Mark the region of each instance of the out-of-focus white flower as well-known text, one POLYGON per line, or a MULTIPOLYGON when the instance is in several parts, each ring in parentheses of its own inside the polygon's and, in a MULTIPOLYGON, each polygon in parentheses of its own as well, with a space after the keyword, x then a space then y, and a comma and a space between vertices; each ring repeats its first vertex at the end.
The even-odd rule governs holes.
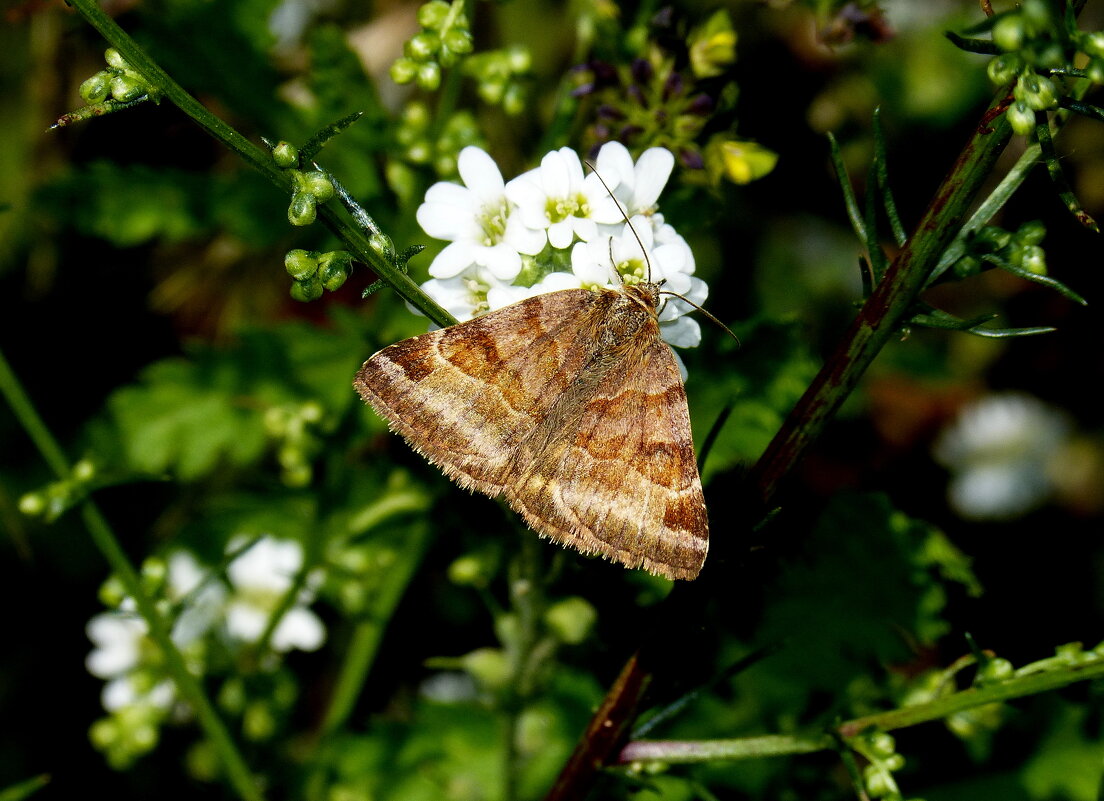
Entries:
MULTIPOLYGON (((232 589, 226 608, 226 626, 231 636, 240 641, 252 643, 257 641, 265 631, 273 614, 277 611, 303 565, 303 552, 300 543, 289 540, 280 540, 267 536, 258 540, 228 565, 227 573, 232 589)), ((304 605, 313 600, 315 581, 307 580, 297 595, 297 603, 282 615, 272 634, 271 647, 280 652, 296 648, 309 651, 319 648, 325 637, 325 629, 320 619, 304 605)), ((231 553, 248 542, 243 536, 232 540, 227 549, 231 553)))
POLYGON ((430 275, 439 279, 452 278, 473 267, 482 267, 498 280, 511 281, 519 274, 522 265, 520 254, 535 255, 543 248, 546 240, 544 231, 527 227, 520 216, 507 200, 502 176, 496 164, 485 151, 470 145, 461 151, 458 158, 458 170, 465 186, 440 181, 431 186, 416 214, 418 222, 430 236, 452 242, 437 255, 429 269, 430 275))
POLYGON ((180 611, 172 629, 172 639, 179 647, 186 647, 204 636, 221 617, 226 597, 226 589, 220 580, 215 579, 209 569, 202 567, 189 551, 177 550, 169 556, 167 563, 166 595, 170 601, 180 604, 180 611))
POLYGON ((1030 396, 1017 393, 1002 393, 983 398, 965 407, 951 425, 941 433, 933 448, 934 457, 951 471, 952 477, 948 490, 949 502, 958 514, 969 519, 1007 519, 1021 515, 1046 501, 1053 492, 1055 463, 1068 441, 1070 422, 1062 412, 1030 396))
POLYGON ((86 658, 86 667, 91 674, 99 678, 112 679, 129 672, 140 664, 144 643, 148 634, 148 627, 145 620, 136 614, 133 599, 126 598, 120 606, 119 611, 99 614, 90 619, 86 627, 86 634, 95 646, 86 658))

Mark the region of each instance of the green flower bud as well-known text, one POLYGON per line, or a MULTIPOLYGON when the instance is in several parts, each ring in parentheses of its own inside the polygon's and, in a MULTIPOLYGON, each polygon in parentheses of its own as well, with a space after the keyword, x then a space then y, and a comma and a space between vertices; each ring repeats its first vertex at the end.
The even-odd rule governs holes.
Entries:
POLYGON ((129 69, 129 65, 116 48, 108 48, 104 54, 104 58, 107 64, 111 67, 118 70, 125 70, 129 69))
POLYGON ((267 740, 273 735, 276 729, 276 721, 267 703, 262 701, 255 701, 246 708, 242 721, 242 730, 245 737, 254 742, 267 740))
POLYGON ((1086 72, 1087 76, 1092 83, 1099 85, 1104 83, 1104 58, 1097 57, 1092 59, 1086 67, 1086 72))
POLYGON ((42 493, 37 492, 25 493, 19 500, 18 507, 20 512, 24 515, 30 517, 38 516, 44 513, 47 507, 47 502, 42 493))
POLYGON ((505 654, 501 649, 491 648, 480 648, 465 655, 460 658, 460 666, 480 683, 489 688, 500 688, 506 686, 510 679, 510 672, 508 660, 505 654))
POLYGON ((505 644, 516 643, 520 635, 520 624, 517 615, 512 613, 503 613, 496 616, 494 622, 494 629, 499 641, 505 644))
POLYGON ((275 164, 282 169, 292 168, 297 166, 299 161, 299 152, 297 147, 290 143, 285 141, 280 141, 273 149, 272 153, 275 164))
POLYGON ((316 277, 301 281, 296 281, 292 286, 290 290, 291 297, 295 300, 302 302, 307 302, 318 299, 323 293, 323 288, 321 282, 316 277))
POLYGON ((159 557, 149 557, 143 561, 140 569, 140 573, 143 584, 147 590, 156 590, 164 581, 167 575, 168 569, 165 560, 159 557))
POLYGON ((123 73, 113 77, 110 82, 110 92, 113 99, 120 102, 128 102, 136 100, 146 93, 146 84, 130 73, 123 73))
POLYGON ((232 715, 238 715, 245 707, 247 700, 246 692, 243 680, 239 677, 232 677, 223 683, 219 691, 216 701, 221 708, 232 715))
POLYGON ((1018 257, 1014 259, 1022 267, 1032 273, 1043 276, 1047 275, 1047 269, 1045 251, 1040 246, 1028 246, 1017 251, 1018 257))
POLYGON ((97 597, 104 606, 114 609, 121 605, 126 596, 126 590, 118 576, 112 574, 108 579, 103 582, 98 590, 97 597))
POLYGON ((1104 58, 1104 31, 1098 31, 1090 33, 1083 33, 1079 39, 1079 49, 1088 55, 1095 58, 1104 58))
POLYGON ((425 103, 415 102, 405 106, 401 116, 404 126, 417 129, 423 129, 427 128, 430 122, 430 113, 428 108, 425 103))
POLYGON ((1020 77, 1013 91, 1015 99, 1024 103, 1033 110, 1043 110, 1053 108, 1057 106, 1056 88, 1053 82, 1047 78, 1034 73, 1029 73, 1020 77))
POLYGON ((433 29, 438 28, 444 23, 450 11, 450 4, 441 0, 433 0, 423 5, 418 9, 417 18, 419 25, 424 28, 429 28, 433 29))
POLYGON ((419 140, 408 147, 405 153, 407 160, 415 164, 424 164, 428 162, 432 156, 432 150, 427 141, 423 140, 419 140))
POLYGON ((893 792, 894 788, 892 780, 882 766, 873 764, 867 764, 863 771, 864 782, 868 794, 875 798, 881 798, 886 796, 893 792))
POLYGON ((106 71, 100 71, 89 78, 82 83, 79 89, 80 96, 86 103, 93 104, 102 102, 107 98, 111 90, 111 84, 112 74, 106 71))
POLYGON ((290 276, 297 281, 304 280, 314 275, 318 269, 318 259, 314 253, 301 249, 294 249, 285 254, 285 268, 290 276))
POLYGON ((90 459, 82 459, 73 466, 72 473, 72 478, 78 482, 84 483, 89 481, 95 476, 96 472, 95 464, 90 459))
POLYGON ((1027 246, 1039 245, 1045 237, 1046 233, 1046 228, 1044 223, 1039 220, 1032 220, 1021 225, 1013 236, 1013 239, 1017 244, 1027 246))
POLYGON ((1031 59, 1034 65, 1040 68, 1054 68, 1066 66, 1066 59, 1062 47, 1056 43, 1051 43, 1034 51, 1031 59))
POLYGON ((991 81, 998 86, 1012 82, 1024 68, 1024 60, 1016 53, 1007 53, 993 57, 987 65, 987 74, 991 81))
POLYGON ((471 52, 473 48, 473 38, 471 34, 468 30, 460 28, 452 28, 445 33, 442 40, 443 48, 454 54, 463 55, 471 52))
POLYGON ((427 62, 419 66, 417 72, 416 81, 419 87, 426 91, 435 91, 439 88, 441 80, 441 70, 439 65, 433 62, 427 62))
POLYGON ((305 191, 314 197, 317 203, 324 203, 333 197, 334 193, 334 188, 332 183, 328 177, 323 173, 319 171, 311 171, 304 174, 303 182, 305 191))
POLYGON ((872 754, 885 757, 894 754, 896 749, 895 740, 888 732, 872 732, 866 737, 872 754))
POLYGON ((406 42, 404 46, 404 54, 409 58, 417 62, 428 62, 433 58, 440 48, 441 44, 440 36, 430 31, 423 31, 406 42))
POLYGON ((1021 6, 1020 11, 1025 27, 1033 33, 1039 33, 1046 32, 1052 29, 1054 25, 1054 20, 1049 0, 1024 0, 1021 6))
POLYGON ((1018 134, 1027 135, 1033 132, 1036 125, 1035 112, 1022 101, 1016 101, 1009 108, 1006 113, 1013 131, 1018 134))
POLYGON ((457 159, 453 154, 445 153, 437 156, 433 163, 435 172, 440 176, 444 176, 455 175, 457 170, 457 159))
POLYGON ((483 101, 490 105, 498 105, 504 95, 505 87, 503 83, 496 81, 483 81, 478 86, 478 93, 483 101))
POLYGON ((978 678, 983 681, 998 681, 1012 676, 1014 672, 1013 664, 1008 660, 1003 658, 991 658, 979 672, 978 678))
POLYGON ((956 277, 963 279, 979 274, 981 270, 982 263, 977 257, 970 255, 965 255, 958 259, 953 266, 953 271, 956 277))
POLYGON ((369 244, 374 251, 390 263, 393 263, 396 257, 396 253, 394 245, 391 239, 386 235, 382 233, 375 233, 369 236, 369 244))
POLYGON ((579 644, 588 637, 597 619, 597 612, 589 602, 577 595, 562 600, 549 607, 545 613, 545 622, 552 633, 562 642, 569 644, 579 644))
POLYGON ((1006 231, 996 226, 983 226, 974 236, 971 241, 971 247, 982 253, 991 253, 999 251, 1008 245, 1012 239, 1012 235, 1006 231))
POLYGON ((89 729, 89 739, 93 746, 99 750, 106 750, 117 742, 120 734, 118 724, 114 718, 102 718, 95 721, 89 729))
POLYGON ((447 574, 450 581, 459 586, 486 587, 493 569, 490 559, 482 554, 466 554, 453 561, 448 568, 447 574))
POLYGON ((315 221, 317 213, 315 199, 311 194, 304 192, 298 192, 293 195, 288 211, 288 221, 295 226, 304 226, 309 225, 315 221))
MULTIPOLYGON (((308 401, 301 406, 299 412, 300 418, 309 423, 316 423, 322 420, 324 412, 322 405, 315 401, 308 401)), ((349 254, 344 254, 350 258, 349 254)), ((339 251, 341 254, 345 251, 339 251)))
POLYGON ((898 753, 894 753, 887 756, 883 762, 885 768, 891 771, 897 771, 904 767, 905 763, 904 757, 898 753))
POLYGON ((351 255, 344 251, 334 251, 322 254, 319 260, 318 278, 326 290, 334 291, 341 287, 351 272, 351 255))
POLYGON ((417 73, 417 63, 408 58, 400 57, 393 62, 390 68, 390 75, 395 84, 404 85, 413 81, 417 73))
POLYGON ((1018 13, 1009 13, 996 21, 992 29, 992 41, 1003 51, 1015 51, 1022 48, 1025 36, 1024 22, 1018 13))
POLYGON ((525 110, 525 90, 518 84, 512 83, 507 88, 502 98, 502 108, 504 112, 511 116, 515 116, 521 113, 525 110))

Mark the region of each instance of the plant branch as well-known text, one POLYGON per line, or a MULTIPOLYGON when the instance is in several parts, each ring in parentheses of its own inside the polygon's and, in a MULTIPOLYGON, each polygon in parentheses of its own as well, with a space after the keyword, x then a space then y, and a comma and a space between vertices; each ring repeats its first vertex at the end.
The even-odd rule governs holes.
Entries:
MULTIPOLYGON (((265 176, 290 198, 293 182, 289 173, 276 167, 269 153, 249 140, 207 109, 177 83, 121 28, 99 7, 95 0, 69 0, 70 4, 122 55, 126 62, 165 98, 171 102, 216 139, 265 176)), ((329 204, 320 204, 317 216, 347 247, 357 259, 368 265, 402 297, 416 307, 435 323, 444 326, 455 323, 455 319, 427 295, 408 275, 385 258, 372 247, 366 234, 345 222, 329 204)))
MULTIPOLYGON (((157 646, 165 660, 165 664, 184 701, 193 709, 205 734, 220 757, 228 779, 239 796, 246 801, 263 801, 264 796, 230 735, 198 681, 188 670, 184 658, 171 639, 169 623, 158 610, 107 521, 91 499, 81 502, 81 513, 92 540, 137 606, 139 612, 148 624, 149 636, 157 646)), ((39 415, 5 358, 0 351, 0 394, 4 395, 19 422, 60 480, 70 478, 70 467, 63 451, 39 415)))
POLYGON ((1043 672, 1017 676, 1000 682, 973 687, 925 702, 853 719, 834 727, 833 732, 798 735, 775 735, 717 740, 677 741, 642 740, 628 743, 617 756, 616 761, 621 764, 643 761, 683 764, 801 754, 838 748, 837 736, 846 739, 859 735, 868 730, 890 731, 944 718, 961 711, 1050 691, 1078 682, 1104 677, 1104 658, 1097 657, 1080 664, 1066 665, 1043 672))

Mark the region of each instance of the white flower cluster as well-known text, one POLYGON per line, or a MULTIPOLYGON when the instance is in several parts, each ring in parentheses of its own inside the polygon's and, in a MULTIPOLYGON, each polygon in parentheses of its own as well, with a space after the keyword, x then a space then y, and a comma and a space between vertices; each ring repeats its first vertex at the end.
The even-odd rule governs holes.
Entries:
MULTIPOLYGON (((694 276, 695 261, 687 242, 656 211, 656 202, 674 167, 674 156, 664 148, 650 148, 634 163, 627 149, 617 141, 604 144, 597 157, 596 172, 585 176, 579 156, 567 147, 545 154, 540 166, 505 183, 494 160, 480 148, 467 147, 459 154, 458 169, 465 186, 440 181, 429 188, 416 218, 428 235, 449 242, 428 268, 432 278, 421 287, 461 322, 541 293, 570 288, 612 287, 649 280, 700 305, 707 295, 707 284, 694 276), (624 207, 624 215, 609 193, 624 207)), ((684 316, 693 307, 676 299, 667 299, 660 314, 662 337, 677 347, 694 347, 701 341, 697 322, 684 316)))
MULTIPOLYGON (((202 673, 203 638, 217 629, 231 649, 257 644, 303 566, 303 551, 299 543, 264 536, 245 548, 226 568, 228 583, 224 583, 212 570, 201 565, 189 551, 177 551, 167 559, 164 589, 165 600, 181 607, 171 629, 171 638, 189 661, 193 672, 202 673)), ((130 597, 123 599, 117 611, 96 615, 87 624, 87 635, 94 645, 85 664, 91 674, 106 680, 101 702, 109 713, 136 706, 167 710, 178 700, 172 682, 165 676, 157 649, 148 636, 148 624, 137 614, 135 602, 130 597)), ((313 599, 317 582, 312 575, 304 584, 293 605, 282 615, 271 633, 269 647, 276 652, 318 649, 325 639, 325 629, 320 619, 306 607, 313 599)), ((247 545, 245 538, 236 538, 226 549, 231 554, 247 545)))

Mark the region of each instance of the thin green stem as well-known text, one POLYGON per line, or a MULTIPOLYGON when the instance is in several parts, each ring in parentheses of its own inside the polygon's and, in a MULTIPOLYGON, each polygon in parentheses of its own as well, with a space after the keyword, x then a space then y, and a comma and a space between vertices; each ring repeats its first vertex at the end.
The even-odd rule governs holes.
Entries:
MULTIPOLYGON (((1096 658, 1079 665, 1067 665, 1044 672, 1019 676, 996 683, 973 687, 922 703, 852 719, 835 727, 834 733, 842 738, 851 738, 870 729, 889 731, 946 718, 961 711, 1051 691, 1075 683, 1104 677, 1104 658, 1096 658)), ((680 764, 794 755, 834 749, 838 742, 832 732, 799 735, 777 735, 715 740, 683 741, 638 741, 627 744, 616 758, 620 764, 645 761, 680 764)))
MULTIPOLYGON (((130 66, 152 86, 211 135, 264 175, 290 197, 293 183, 289 173, 276 167, 267 151, 260 148, 208 110, 170 77, 131 37, 100 9, 95 0, 70 0, 72 6, 120 53, 130 66)), ((346 223, 328 203, 318 208, 318 218, 340 238, 357 259, 370 266, 373 271, 394 288, 397 293, 416 307, 435 323, 445 326, 455 323, 455 319, 431 298, 407 275, 375 250, 371 245, 366 234, 346 223)))
MULTIPOLYGON (((154 601, 145 590, 137 572, 130 562, 108 523, 91 499, 81 503, 81 513, 91 538, 136 604, 139 612, 148 624, 150 637, 162 653, 167 668, 185 702, 193 709, 204 732, 221 759, 229 782, 244 801, 263 801, 263 795, 233 740, 198 681, 188 670, 184 658, 171 639, 169 624, 158 610, 154 601)), ((53 471, 62 479, 69 477, 70 467, 63 451, 39 415, 5 358, 0 351, 0 389, 21 424, 53 471)))

